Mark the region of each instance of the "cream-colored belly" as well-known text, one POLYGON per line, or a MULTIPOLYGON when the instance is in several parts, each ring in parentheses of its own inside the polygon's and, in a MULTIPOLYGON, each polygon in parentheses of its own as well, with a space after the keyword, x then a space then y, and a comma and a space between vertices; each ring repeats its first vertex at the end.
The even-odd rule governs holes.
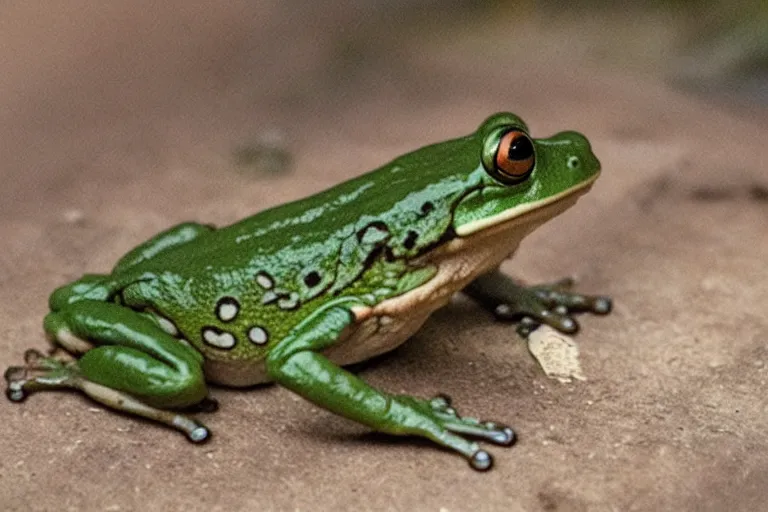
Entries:
POLYGON ((358 323, 346 338, 326 351, 326 355, 335 362, 342 365, 358 362, 392 350, 407 340, 419 329, 433 312, 449 302, 453 294, 462 289, 479 275, 493 268, 514 251, 517 246, 494 247, 491 243, 463 251, 446 255, 438 261, 431 259, 429 263, 437 265, 437 274, 426 284, 401 296, 387 300, 371 308, 361 308, 354 310, 358 323))

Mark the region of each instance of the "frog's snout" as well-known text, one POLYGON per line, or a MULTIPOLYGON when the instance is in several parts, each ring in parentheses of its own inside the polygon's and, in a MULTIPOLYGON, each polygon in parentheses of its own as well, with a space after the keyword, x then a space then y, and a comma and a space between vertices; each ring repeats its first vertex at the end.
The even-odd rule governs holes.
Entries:
POLYGON ((590 143, 586 137, 579 132, 571 131, 567 131, 556 134, 548 140, 561 149, 560 156, 565 159, 566 167, 574 172, 591 174, 599 171, 601 166, 599 161, 593 152, 590 143))

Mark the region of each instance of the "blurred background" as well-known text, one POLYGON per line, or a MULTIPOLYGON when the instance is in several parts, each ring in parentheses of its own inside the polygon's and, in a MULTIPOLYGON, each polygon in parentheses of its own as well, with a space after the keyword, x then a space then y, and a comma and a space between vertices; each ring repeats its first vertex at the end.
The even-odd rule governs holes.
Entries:
POLYGON ((312 137, 301 128, 322 126, 353 143, 407 139, 412 133, 391 133, 393 125, 378 131, 374 125, 388 112, 394 117, 445 104, 457 105, 457 115, 464 115, 483 90, 484 70, 497 64, 517 82, 525 82, 529 68, 549 68, 562 81, 556 70, 567 66, 582 75, 604 70, 641 82, 660 81, 765 123, 768 104, 768 2, 758 1, 649 0, 631 3, 611 1, 476 0, 342 0, 327 4, 299 1, 235 1, 224 3, 172 0, 161 3, 146 1, 70 2, 5 1, 0 8, 0 162, 0 172, 19 186, 35 185, 38 173, 63 173, 62 167, 121 153, 135 159, 179 158, 196 165, 215 154, 212 165, 230 164, 251 173, 288 169, 292 147, 312 137), (473 91, 472 97, 461 96, 461 89, 473 91))
POLYGON ((190 219, 220 225, 336 184, 422 145, 470 133, 491 111, 510 110, 525 118, 536 138, 571 128, 587 134, 605 171, 589 195, 573 209, 528 237, 508 270, 535 282, 575 273, 582 291, 615 296, 615 312, 603 319, 585 318, 580 338, 587 382, 565 385, 544 378, 508 326, 492 323, 482 311, 460 302, 436 314, 416 340, 366 370, 366 379, 382 388, 425 396, 444 390, 476 412, 510 421, 522 435, 518 447, 498 455, 498 469, 480 477, 446 454, 415 443, 362 436, 360 428, 321 412, 276 386, 251 393, 215 389, 223 411, 205 418, 218 437, 199 450, 161 428, 109 413, 73 395, 41 394, 20 407, 0 399, 0 510, 423 510, 561 510, 763 510, 766 502, 766 372, 768 368, 765 209, 768 204, 768 2, 739 0, 551 1, 386 0, 315 2, 294 0, 103 0, 4 0, 0 4, 0 277, 5 292, 0 300, 0 367, 20 363, 25 347, 45 347, 40 325, 50 290, 85 273, 108 271, 120 255, 171 224, 190 219))

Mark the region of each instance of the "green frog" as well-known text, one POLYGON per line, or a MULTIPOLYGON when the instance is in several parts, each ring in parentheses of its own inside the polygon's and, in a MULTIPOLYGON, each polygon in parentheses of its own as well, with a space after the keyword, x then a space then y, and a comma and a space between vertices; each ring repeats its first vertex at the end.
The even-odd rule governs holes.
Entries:
POLYGON ((329 411, 387 434, 421 436, 462 455, 477 471, 491 468, 493 457, 477 444, 478 440, 504 446, 513 444, 517 436, 508 426, 459 415, 445 394, 429 399, 387 393, 373 387, 343 367, 389 351, 405 341, 456 292, 464 292, 501 320, 522 320, 519 329, 525 335, 542 323, 571 334, 579 328, 572 315, 578 312, 609 313, 610 298, 572 293, 563 282, 526 288, 497 269, 530 231, 574 204, 598 178, 600 165, 584 135, 569 130, 545 139, 532 139, 523 120, 512 113, 498 113, 485 120, 473 134, 414 150, 373 171, 302 200, 269 209, 227 227, 185 222, 159 234, 124 255, 109 274, 89 274, 52 292, 43 328, 54 347, 48 356, 32 349, 25 353, 25 365, 6 370, 7 397, 20 402, 33 391, 74 388, 108 407, 159 422, 178 430, 196 444, 210 439, 210 430, 190 413, 216 409, 206 383, 242 387, 273 381, 329 411))

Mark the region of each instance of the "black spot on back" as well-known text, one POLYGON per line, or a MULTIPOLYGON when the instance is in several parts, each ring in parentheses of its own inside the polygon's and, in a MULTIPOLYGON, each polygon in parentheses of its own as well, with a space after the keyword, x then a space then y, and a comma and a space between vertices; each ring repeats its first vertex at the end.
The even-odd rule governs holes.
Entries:
POLYGON ((317 271, 313 271, 309 273, 304 277, 304 282, 307 287, 312 288, 316 286, 321 282, 321 276, 317 271))
POLYGON ((418 234, 416 231, 410 230, 407 234, 405 239, 403 245, 406 249, 410 250, 414 248, 418 239, 418 234))

